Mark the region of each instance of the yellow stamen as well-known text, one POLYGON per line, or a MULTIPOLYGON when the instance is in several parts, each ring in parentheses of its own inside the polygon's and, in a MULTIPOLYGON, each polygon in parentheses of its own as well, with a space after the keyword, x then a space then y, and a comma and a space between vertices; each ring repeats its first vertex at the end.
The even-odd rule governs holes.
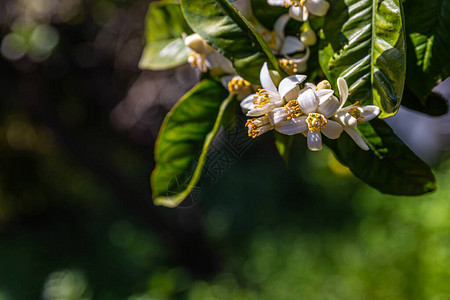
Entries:
POLYGON ((270 99, 271 97, 268 92, 264 89, 258 89, 255 96, 254 97, 255 99, 252 103, 256 105, 256 108, 259 108, 264 106, 270 103, 270 99))
POLYGON ((236 95, 240 93, 240 92, 244 93, 248 93, 251 85, 251 83, 246 80, 245 80, 238 76, 234 77, 233 77, 231 81, 228 84, 228 89, 231 94, 236 95))
POLYGON ((290 100, 284 107, 286 108, 288 115, 285 119, 289 120, 293 118, 299 117, 302 113, 301 108, 300 110, 299 104, 297 100, 290 100))
POLYGON ((320 131, 327 123, 327 121, 325 117, 321 114, 317 113, 310 113, 307 118, 306 121, 308 125, 309 130, 312 132, 316 131, 320 131))
POLYGON ((364 122, 363 118, 365 117, 361 116, 362 110, 360 107, 359 101, 357 101, 351 106, 354 107, 350 109, 348 113, 353 117, 356 119, 358 124, 364 122))
POLYGON ((293 60, 289 60, 285 58, 279 58, 278 61, 279 65, 290 75, 296 74, 298 70, 298 66, 293 60))
POLYGON ((247 128, 248 126, 248 136, 254 138, 256 138, 259 134, 259 132, 257 124, 254 122, 258 119, 254 118, 253 118, 248 120, 247 121, 245 125, 247 128))

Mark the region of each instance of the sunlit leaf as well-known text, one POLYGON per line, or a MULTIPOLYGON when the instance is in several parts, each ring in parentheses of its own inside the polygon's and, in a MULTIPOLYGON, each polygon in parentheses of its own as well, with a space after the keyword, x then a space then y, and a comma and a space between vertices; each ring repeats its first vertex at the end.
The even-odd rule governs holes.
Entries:
POLYGON ((349 84, 350 95, 350 102, 359 101, 363 104, 373 104, 379 106, 381 110, 380 117, 384 118, 395 114, 399 107, 402 97, 405 78, 406 58, 405 40, 402 16, 401 0, 338 0, 330 9, 325 21, 324 29, 321 35, 319 60, 322 68, 330 81, 335 84, 338 77, 344 77, 349 84))
POLYGON ((229 3, 225 0, 182 0, 181 4, 183 12, 191 28, 205 39, 209 43, 219 50, 232 61, 237 73, 253 83, 259 83, 259 72, 264 62, 272 63, 273 68, 284 75, 270 49, 260 35, 250 23, 229 3))
POLYGON ((339 161, 346 166, 358 177, 368 184, 384 193, 396 195, 419 195, 436 190, 436 180, 429 166, 419 158, 395 135, 390 127, 383 120, 375 119, 370 122, 359 124, 357 128, 372 150, 366 151, 359 148, 347 134, 343 133, 339 139, 333 140, 325 140, 326 144, 334 151, 339 161))
POLYGON ((408 44, 407 61, 407 82, 413 92, 422 100, 422 104, 425 104, 425 99, 440 79, 444 79, 450 76, 450 61, 449 57, 450 41, 450 0, 415 0, 413 1, 406 1, 404 5, 405 9, 407 40, 408 44))
POLYGON ((151 2, 146 18, 146 43, 139 64, 139 68, 143 69, 160 70, 175 67, 184 63, 187 61, 189 50, 185 45, 182 37, 183 33, 188 34, 193 33, 183 18, 179 3, 170 1, 151 2))
POLYGON ((225 110, 234 97, 230 96, 227 99, 227 92, 218 81, 211 80, 203 80, 184 96, 179 101, 166 116, 159 133, 155 148, 155 156, 156 166, 151 177, 154 204, 174 207, 180 204, 189 194, 195 186, 199 179, 206 159, 208 148, 219 128, 225 110))

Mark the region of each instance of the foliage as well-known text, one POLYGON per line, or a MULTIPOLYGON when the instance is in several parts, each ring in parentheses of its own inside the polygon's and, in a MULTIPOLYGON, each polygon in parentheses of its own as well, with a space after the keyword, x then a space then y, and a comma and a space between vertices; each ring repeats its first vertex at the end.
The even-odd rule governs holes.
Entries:
MULTIPOLYGON (((447 25, 447 14, 443 13, 449 6, 446 1, 434 1, 419 18, 413 17, 421 7, 420 3, 407 3, 404 15, 401 0, 382 1, 370 0, 359 1, 341 0, 333 2, 325 18, 312 18, 303 24, 297 21, 290 21, 285 31, 299 37, 304 29, 318 29, 322 26, 319 48, 312 46, 311 62, 305 73, 320 78, 320 68, 336 89, 338 77, 345 78, 349 84, 349 101, 361 105, 377 105, 381 110, 380 119, 395 115, 403 97, 406 79, 410 89, 406 89, 405 106, 432 115, 443 115, 448 109, 444 99, 429 92, 439 80, 447 76, 447 62, 441 61, 443 49, 448 42, 447 25), (417 84, 418 80, 429 82, 425 85, 417 84), (406 51, 406 43, 414 45, 406 51), (313 61, 318 58, 320 67, 313 61), (428 41, 428 47, 423 46, 424 41, 428 41)), ((259 70, 265 60, 284 78, 286 74, 278 65, 279 54, 274 53, 266 35, 274 26, 279 16, 287 12, 284 7, 271 7, 265 0, 248 1, 251 11, 245 6, 246 1, 236 1, 231 4, 225 0, 181 1, 181 9, 185 20, 176 21, 166 17, 166 25, 158 25, 164 28, 173 22, 185 23, 232 62, 237 74, 254 84, 259 84, 259 70), (236 6, 244 11, 239 12, 236 6)), ((436 187, 435 179, 429 167, 423 162, 382 122, 358 125, 358 132, 371 148, 368 152, 360 151, 344 132, 337 141, 325 139, 326 144, 332 147, 340 161, 346 165, 361 179, 372 186, 388 194, 414 195, 433 191, 436 187)), ((179 170, 163 180, 153 181, 154 198, 159 197, 173 179, 190 174, 179 170)), ((275 145, 286 162, 289 155, 291 139, 275 133, 275 145)), ((149 14, 154 10, 155 4, 162 8, 170 3, 165 1, 150 5, 149 14)), ((146 47, 159 44, 159 39, 148 40, 146 47)), ((160 140, 171 133, 165 129, 160 132, 160 140)), ((157 26, 147 23, 148 35, 157 26)), ((202 116, 192 114, 192 121, 197 120, 202 116)), ((222 99, 210 98, 211 102, 216 103, 222 99)), ((185 161, 191 161, 186 153, 185 161)), ((197 172, 203 167, 199 164, 197 172)), ((156 170, 162 169, 158 164, 156 170)))

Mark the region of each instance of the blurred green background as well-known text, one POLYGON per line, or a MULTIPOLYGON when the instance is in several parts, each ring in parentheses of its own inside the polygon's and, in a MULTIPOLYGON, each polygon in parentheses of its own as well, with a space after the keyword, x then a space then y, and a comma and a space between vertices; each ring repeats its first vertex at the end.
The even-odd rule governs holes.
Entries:
MULTIPOLYGON (((395 197, 383 195, 354 178, 327 150, 317 153, 306 151, 303 137, 294 141, 289 169, 278 156, 270 134, 261 137, 214 170, 215 159, 208 162, 215 175, 205 174, 195 194, 176 210, 152 206, 149 178, 153 165, 153 146, 161 120, 176 100, 195 83, 198 75, 186 65, 174 71, 140 72, 137 67, 142 48, 144 17, 149 1, 101 0, 3 0, 0 4, 0 115, 0 300, 21 299, 67 300, 84 299, 209 299, 450 299, 450 161, 446 160, 449 138, 445 129, 429 150, 420 154, 434 164, 439 188, 435 193, 420 197, 395 197)), ((211 157, 220 152, 226 145, 217 142, 211 157)), ((443 125, 449 125, 447 116, 438 120, 443 125)))

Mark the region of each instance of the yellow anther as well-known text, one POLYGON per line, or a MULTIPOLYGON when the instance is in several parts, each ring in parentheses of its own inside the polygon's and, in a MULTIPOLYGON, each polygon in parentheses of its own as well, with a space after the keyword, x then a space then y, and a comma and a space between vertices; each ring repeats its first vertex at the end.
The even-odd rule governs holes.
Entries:
POLYGON ((306 0, 300 0, 300 5, 303 6, 305 5, 306 0))
POLYGON ((353 117, 356 119, 358 124, 364 122, 364 117, 360 114, 362 114, 362 108, 360 108, 360 106, 359 101, 358 101, 354 103, 348 113, 353 117))
POLYGON ((248 120, 247 121, 245 125, 247 128, 248 126, 248 136, 254 138, 256 138, 259 134, 258 126, 257 125, 255 121, 258 119, 254 118, 253 118, 248 120))
POLYGON ((289 60, 284 58, 279 58, 281 59, 278 59, 279 64, 288 75, 292 75, 297 73, 298 69, 298 64, 296 64, 293 60, 289 60))
POLYGON ((293 118, 299 117, 302 113, 301 108, 300 110, 299 104, 297 100, 291 100, 284 106, 287 111, 288 117, 287 115, 286 119, 289 120, 293 118))
POLYGON ((306 121, 308 125, 309 130, 312 132, 316 131, 320 131, 327 123, 327 121, 325 117, 321 114, 317 113, 310 113, 307 118, 306 121))
POLYGON ((245 93, 249 92, 249 89, 251 85, 251 83, 246 80, 245 80, 240 77, 236 76, 237 77, 233 77, 233 79, 228 82, 228 89, 231 94, 236 95, 240 93, 241 92, 245 93))
POLYGON ((262 107, 269 103, 270 103, 270 99, 271 97, 268 92, 264 89, 258 89, 255 96, 254 95, 255 100, 253 100, 253 104, 257 105, 256 106, 256 108, 262 107))

